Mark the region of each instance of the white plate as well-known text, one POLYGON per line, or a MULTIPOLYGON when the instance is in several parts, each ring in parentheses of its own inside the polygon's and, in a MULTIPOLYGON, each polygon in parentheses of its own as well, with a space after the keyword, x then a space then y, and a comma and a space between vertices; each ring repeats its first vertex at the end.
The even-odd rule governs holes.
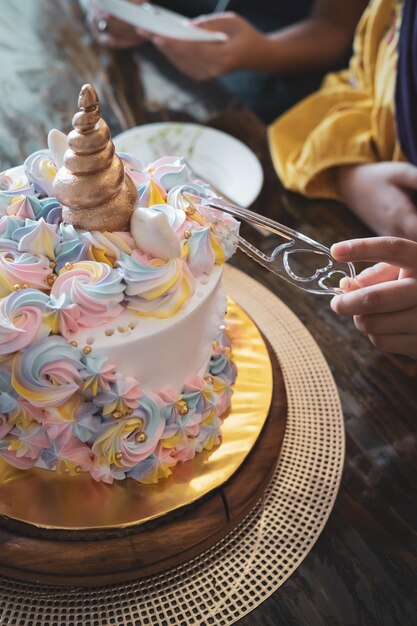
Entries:
POLYGON ((140 5, 136 5, 124 0, 96 0, 98 5, 112 15, 128 23, 151 33, 172 38, 193 41, 226 41, 228 38, 226 34, 207 30, 192 25, 189 19, 179 14, 150 3, 145 3, 140 5))
POLYGON ((143 125, 126 131, 113 138, 117 151, 129 153, 142 161, 146 165, 163 156, 183 156, 195 172, 233 201, 243 207, 249 207, 259 194, 263 183, 263 172, 259 161, 253 152, 244 144, 228 134, 206 126, 195 124, 169 122, 143 125))

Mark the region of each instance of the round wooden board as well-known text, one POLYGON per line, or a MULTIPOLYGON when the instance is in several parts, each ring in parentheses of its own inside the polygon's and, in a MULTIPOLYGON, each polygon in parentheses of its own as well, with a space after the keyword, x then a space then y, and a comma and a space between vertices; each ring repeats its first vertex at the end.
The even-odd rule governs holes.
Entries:
POLYGON ((242 466, 224 485, 196 503, 161 519, 142 525, 116 531, 64 531, 42 530, 5 518, 0 518, 0 574, 27 581, 56 585, 95 586, 142 578, 181 564, 212 546, 229 532, 249 513, 268 485, 277 464, 285 431, 287 408, 285 387, 281 371, 275 354, 269 349, 273 369, 274 389, 268 418, 255 446, 242 466))

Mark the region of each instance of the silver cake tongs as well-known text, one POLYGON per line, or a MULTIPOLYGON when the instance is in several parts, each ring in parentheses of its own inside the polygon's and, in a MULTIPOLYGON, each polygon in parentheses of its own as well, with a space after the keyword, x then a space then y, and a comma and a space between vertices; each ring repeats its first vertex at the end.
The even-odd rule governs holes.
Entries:
MULTIPOLYGON (((185 187, 182 193, 183 198, 194 207, 199 206, 205 209, 211 209, 224 212, 240 220, 262 228, 286 240, 273 249, 272 253, 268 255, 260 250, 240 235, 230 230, 230 237, 244 253, 278 276, 305 291, 316 294, 333 296, 343 293, 342 289, 337 286, 343 277, 355 278, 355 269, 352 263, 337 262, 332 256, 329 249, 323 245, 298 232, 275 221, 244 208, 225 201, 219 197, 196 195, 195 190, 189 191, 185 187)), ((215 216, 212 222, 215 228, 215 216)))

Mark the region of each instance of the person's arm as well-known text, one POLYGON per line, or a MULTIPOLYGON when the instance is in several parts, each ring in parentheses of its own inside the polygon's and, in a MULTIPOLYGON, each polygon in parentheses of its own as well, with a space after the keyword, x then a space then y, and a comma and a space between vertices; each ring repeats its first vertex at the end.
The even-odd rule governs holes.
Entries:
POLYGON ((340 3, 333 0, 316 0, 311 15, 301 21, 272 33, 265 34, 257 30, 245 19, 234 13, 220 13, 198 18, 192 23, 208 30, 225 32, 228 36, 228 42, 189 42, 157 36, 150 37, 154 43, 177 68, 193 78, 199 80, 214 78, 236 70, 256 70, 268 72, 289 74, 330 67, 335 62, 345 53, 352 39, 356 25, 367 4, 367 0, 352 0, 340 3))
MULTIPOLYGON (((135 47, 143 42, 143 38, 133 26, 112 16, 103 10, 98 3, 93 0, 88 0, 86 17, 89 27, 94 38, 99 44, 110 48, 125 49, 129 49, 135 47)), ((135 4, 141 4, 147 0, 130 0, 135 4)))
POLYGON ((331 307, 338 315, 353 316, 355 325, 360 332, 366 335, 373 344, 384 352, 400 354, 417 359, 417 243, 409 240, 391 237, 374 237, 376 238, 357 239, 334 244, 331 249, 332 256, 338 261, 370 261, 376 264, 360 273, 354 280, 345 278, 340 282, 345 294, 332 298, 331 307))
POLYGON ((349 206, 352 211, 378 235, 385 235, 403 237, 417 241, 417 207, 415 202, 417 195, 417 167, 409 163, 401 162, 381 162, 376 163, 341 166, 337 167, 337 177, 340 199, 349 206))
POLYGON ((262 69, 266 71, 281 73, 294 73, 302 71, 326 68, 331 65, 343 56, 349 48, 357 24, 361 15, 368 4, 368 0, 350 0, 346 2, 336 2, 332 0, 316 0, 310 16, 292 25, 266 36, 266 47, 259 62, 261 66, 253 69, 262 69))

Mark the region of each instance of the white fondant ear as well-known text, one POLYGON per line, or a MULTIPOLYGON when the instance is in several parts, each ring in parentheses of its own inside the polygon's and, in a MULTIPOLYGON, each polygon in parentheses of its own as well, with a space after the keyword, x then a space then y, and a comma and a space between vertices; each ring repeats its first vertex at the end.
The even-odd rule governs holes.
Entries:
POLYGON ((157 213, 142 207, 138 207, 134 212, 131 219, 131 234, 137 246, 140 250, 153 256, 165 260, 173 258, 179 258, 181 255, 181 245, 178 237, 173 229, 170 225, 166 216, 162 213, 157 213))
POLYGON ((63 165, 63 157, 65 152, 68 148, 68 144, 67 135, 56 129, 50 129, 48 136, 48 145, 53 159, 58 169, 63 165))

